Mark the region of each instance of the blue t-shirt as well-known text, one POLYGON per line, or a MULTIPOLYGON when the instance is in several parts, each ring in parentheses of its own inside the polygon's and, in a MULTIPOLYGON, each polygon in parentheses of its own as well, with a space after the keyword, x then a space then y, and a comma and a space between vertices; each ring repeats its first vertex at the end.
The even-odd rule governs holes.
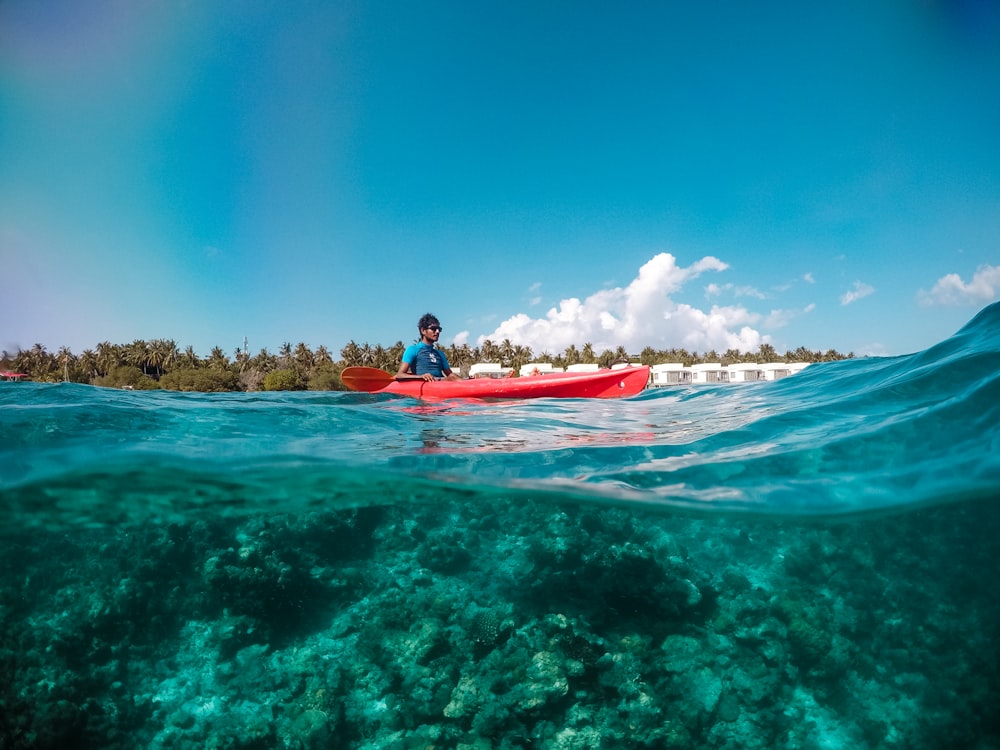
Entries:
POLYGON ((440 350, 422 342, 418 342, 407 347, 402 358, 409 366, 410 372, 417 375, 422 375, 429 372, 437 378, 443 378, 446 372, 451 369, 445 354, 440 350))

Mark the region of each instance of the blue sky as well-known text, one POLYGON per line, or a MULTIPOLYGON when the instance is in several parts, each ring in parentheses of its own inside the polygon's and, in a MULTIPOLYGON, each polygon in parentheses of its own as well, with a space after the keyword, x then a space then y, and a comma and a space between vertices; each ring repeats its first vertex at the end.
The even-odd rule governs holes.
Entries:
POLYGON ((542 353, 590 343, 598 348, 752 349, 760 345, 893 355, 923 349, 949 336, 1000 294, 1000 6, 992 0, 812 3, 364 2, 169 2, 157 0, 4 0, 0 10, 0 349, 69 346, 76 354, 103 341, 169 338, 206 356, 213 346, 277 350, 283 342, 325 345, 335 354, 349 341, 390 344, 416 337, 415 321, 429 309, 443 321, 443 343, 510 339, 542 353))

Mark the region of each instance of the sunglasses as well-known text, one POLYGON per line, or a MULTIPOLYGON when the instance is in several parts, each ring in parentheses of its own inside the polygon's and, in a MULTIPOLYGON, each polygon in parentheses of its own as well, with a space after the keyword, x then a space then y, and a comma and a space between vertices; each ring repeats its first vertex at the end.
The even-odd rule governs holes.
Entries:
POLYGON ((434 326, 428 326, 426 330, 428 330, 436 332, 440 332, 443 330, 441 326, 432 325, 434 326))

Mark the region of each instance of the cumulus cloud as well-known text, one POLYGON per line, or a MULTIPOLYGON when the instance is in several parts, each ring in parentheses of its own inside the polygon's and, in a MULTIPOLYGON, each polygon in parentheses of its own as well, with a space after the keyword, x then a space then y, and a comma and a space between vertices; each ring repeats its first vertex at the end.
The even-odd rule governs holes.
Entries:
POLYGON ((774 309, 764 318, 763 327, 770 329, 775 329, 785 327, 792 321, 801 316, 812 312, 815 308, 815 304, 810 304, 801 309, 774 309))
POLYGON ((724 293, 730 293, 735 297, 751 297, 762 300, 766 299, 766 295, 754 287, 745 285, 740 286, 729 283, 722 285, 711 283, 705 287, 706 296, 711 297, 716 296, 720 296, 724 293))
POLYGON ((929 292, 922 290, 917 294, 921 304, 929 305, 976 306, 1000 299, 1000 267, 988 265, 979 266, 970 283, 965 283, 958 274, 952 273, 941 277, 929 292))
POLYGON ((855 281, 853 288, 842 295, 840 299, 841 305, 845 306, 870 295, 875 291, 874 287, 860 281, 855 281))
POLYGON ((659 253, 644 264, 633 281, 626 286, 597 291, 585 299, 567 298, 549 310, 544 317, 536 318, 520 313, 504 321, 491 333, 478 339, 479 346, 488 338, 495 343, 508 339, 516 344, 530 347, 536 353, 560 353, 571 345, 580 346, 589 342, 597 352, 622 346, 634 354, 646 346, 662 348, 682 347, 695 351, 736 349, 750 351, 757 349, 764 339, 753 327, 761 317, 740 306, 714 306, 707 312, 688 305, 675 302, 672 298, 685 284, 709 271, 725 271, 729 265, 714 257, 707 256, 689 266, 680 267, 671 253, 659 253))

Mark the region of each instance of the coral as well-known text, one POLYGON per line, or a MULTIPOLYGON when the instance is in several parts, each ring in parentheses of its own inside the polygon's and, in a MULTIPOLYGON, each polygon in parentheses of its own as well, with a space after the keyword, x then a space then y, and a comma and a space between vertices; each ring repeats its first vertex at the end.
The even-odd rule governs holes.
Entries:
POLYGON ((928 518, 864 519, 832 531, 824 525, 640 515, 611 508, 563 508, 521 501, 508 507, 447 504, 251 517, 226 523, 174 524, 127 532, 93 530, 70 539, 38 533, 33 542, 0 549, 7 576, 0 599, 0 746, 7 747, 291 748, 455 747, 508 749, 601 747, 744 748, 849 746, 863 749, 995 746, 998 735, 989 718, 1000 684, 988 667, 1000 654, 991 625, 1000 619, 1000 606, 979 580, 989 580, 997 559, 980 548, 995 543, 983 518, 944 508, 928 518), (950 543, 930 542, 924 528, 944 529, 950 543), (980 544, 961 554, 969 536, 980 544))

